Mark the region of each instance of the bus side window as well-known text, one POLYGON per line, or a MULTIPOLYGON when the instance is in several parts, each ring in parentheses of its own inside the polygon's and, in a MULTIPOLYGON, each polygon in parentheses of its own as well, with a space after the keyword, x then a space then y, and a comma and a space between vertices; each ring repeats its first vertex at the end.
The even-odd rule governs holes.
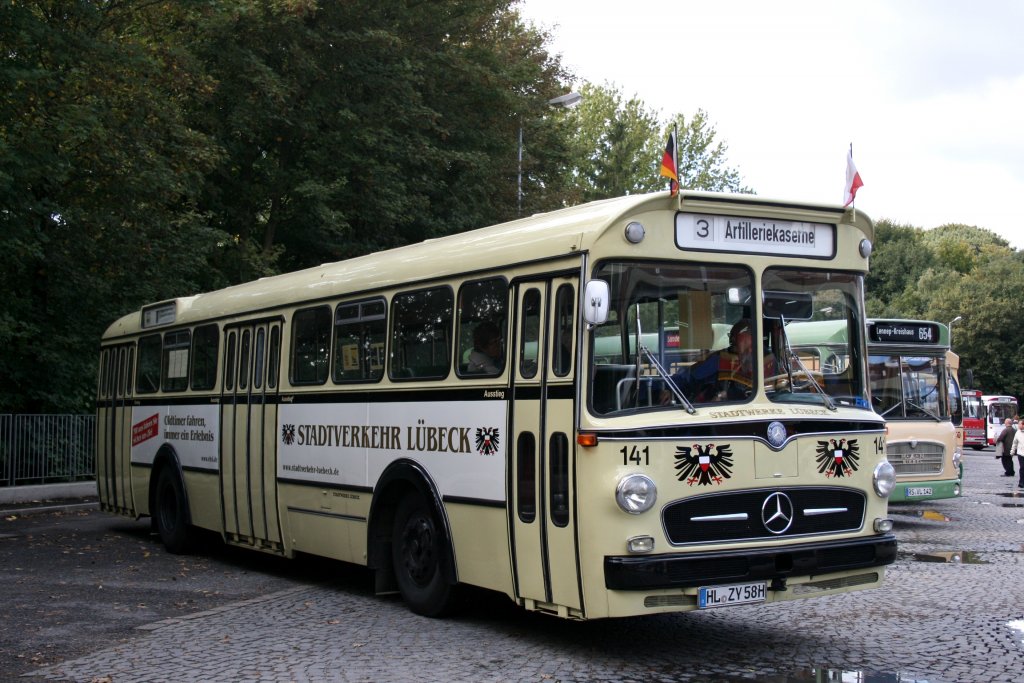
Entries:
POLYGON ((331 331, 331 309, 325 305, 319 307, 296 311, 292 328, 292 347, 291 378, 292 384, 301 385, 325 384, 328 374, 331 331))
POLYGON ((518 436, 517 451, 517 510, 519 518, 523 523, 532 523, 536 517, 536 457, 535 438, 532 432, 524 431, 518 436))
POLYGON ((215 386, 217 373, 217 360, 219 340, 219 331, 216 324, 197 327, 194 332, 192 342, 192 362, 190 383, 192 390, 210 390, 215 386))
POLYGON ((276 389, 278 379, 280 355, 280 328, 276 325, 271 329, 268 365, 268 370, 267 385, 269 389, 276 389))
POLYGON ((566 434, 559 432, 551 434, 549 460, 550 514, 552 523, 560 527, 566 527, 569 522, 569 509, 568 505, 569 497, 569 443, 566 434))
POLYGON ((226 360, 224 370, 224 389, 228 391, 233 391, 235 382, 235 363, 236 343, 237 333, 233 331, 228 334, 226 354, 226 360))
POLYGON ((335 333, 332 380, 336 383, 375 381, 382 377, 384 368, 384 355, 386 335, 386 303, 383 299, 339 305, 335 312, 335 333))
POLYGON ((524 294, 522 307, 523 313, 520 338, 520 374, 527 379, 533 378, 537 372, 539 354, 540 320, 540 309, 541 299, 539 289, 530 289, 524 294))
POLYGON ((136 393, 143 394, 154 393, 159 390, 160 382, 161 352, 161 337, 158 333, 140 338, 138 344, 138 361, 136 379, 136 393))
POLYGON ((574 302, 575 296, 573 286, 569 284, 563 284, 557 289, 555 305, 555 326, 552 344, 553 364, 553 371, 556 376, 561 377, 568 375, 572 367, 573 332, 574 322, 574 302))
POLYGON ((491 377, 499 375, 504 371, 507 353, 506 348, 508 287, 503 277, 467 283, 459 290, 458 351, 456 369, 459 376, 478 377, 491 377))
POLYGON ((449 373, 452 345, 451 335, 454 297, 451 289, 447 287, 397 294, 392 301, 392 325, 389 376, 392 380, 415 379, 444 379, 449 373))

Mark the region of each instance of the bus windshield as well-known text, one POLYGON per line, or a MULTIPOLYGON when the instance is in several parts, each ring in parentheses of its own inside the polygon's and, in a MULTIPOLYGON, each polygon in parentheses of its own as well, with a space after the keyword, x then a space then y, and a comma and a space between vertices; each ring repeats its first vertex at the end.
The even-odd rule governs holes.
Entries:
POLYGON ((949 399, 944 382, 944 362, 942 358, 934 357, 906 356, 895 354, 870 354, 869 359, 869 373, 871 378, 872 396, 877 412, 888 420, 913 419, 948 419, 950 415, 949 399))
POLYGON ((858 305, 862 278, 855 274, 771 268, 762 275, 763 289, 759 297, 751 269, 740 266, 669 262, 606 262, 598 266, 594 277, 608 282, 611 302, 608 321, 595 329, 591 339, 591 377, 589 403, 595 414, 608 415, 628 411, 676 408, 699 409, 702 405, 751 402, 759 387, 770 400, 782 403, 803 403, 834 408, 836 404, 868 409, 861 359, 855 353, 864 324, 858 305), (796 351, 789 332, 817 322, 827 322, 831 333, 810 351, 796 351))

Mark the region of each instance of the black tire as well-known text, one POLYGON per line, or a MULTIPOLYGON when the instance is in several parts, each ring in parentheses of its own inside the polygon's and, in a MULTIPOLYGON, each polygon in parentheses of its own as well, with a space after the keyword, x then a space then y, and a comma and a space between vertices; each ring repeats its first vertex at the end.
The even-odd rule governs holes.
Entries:
POLYGON ((154 508, 153 515, 157 531, 166 549, 173 554, 183 554, 189 552, 193 545, 193 535, 188 523, 187 503, 184 492, 184 488, 177 474, 172 467, 166 466, 160 469, 154 494, 154 508))
POLYGON ((392 558, 394 571, 401 595, 412 611, 423 616, 438 617, 449 613, 454 603, 455 589, 445 577, 444 566, 448 545, 439 523, 430 507, 419 496, 413 495, 402 501, 397 510, 392 538, 392 558))

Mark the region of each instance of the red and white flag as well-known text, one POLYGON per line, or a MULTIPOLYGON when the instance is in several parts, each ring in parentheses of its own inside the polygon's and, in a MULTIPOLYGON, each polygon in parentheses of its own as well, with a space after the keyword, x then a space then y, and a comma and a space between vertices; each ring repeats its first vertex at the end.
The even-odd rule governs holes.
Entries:
POLYGON ((846 175, 846 179, 844 193, 844 207, 848 206, 853 203, 858 189, 864 185, 861 177, 855 166, 852 155, 852 144, 848 153, 846 175))

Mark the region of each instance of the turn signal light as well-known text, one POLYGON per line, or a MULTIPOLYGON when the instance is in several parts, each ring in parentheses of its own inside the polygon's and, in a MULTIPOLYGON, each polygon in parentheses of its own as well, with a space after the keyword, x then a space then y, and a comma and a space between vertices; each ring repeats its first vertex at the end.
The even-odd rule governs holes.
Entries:
POLYGON ((592 433, 581 433, 577 435, 577 444, 582 447, 593 447, 597 445, 597 435, 592 433))

